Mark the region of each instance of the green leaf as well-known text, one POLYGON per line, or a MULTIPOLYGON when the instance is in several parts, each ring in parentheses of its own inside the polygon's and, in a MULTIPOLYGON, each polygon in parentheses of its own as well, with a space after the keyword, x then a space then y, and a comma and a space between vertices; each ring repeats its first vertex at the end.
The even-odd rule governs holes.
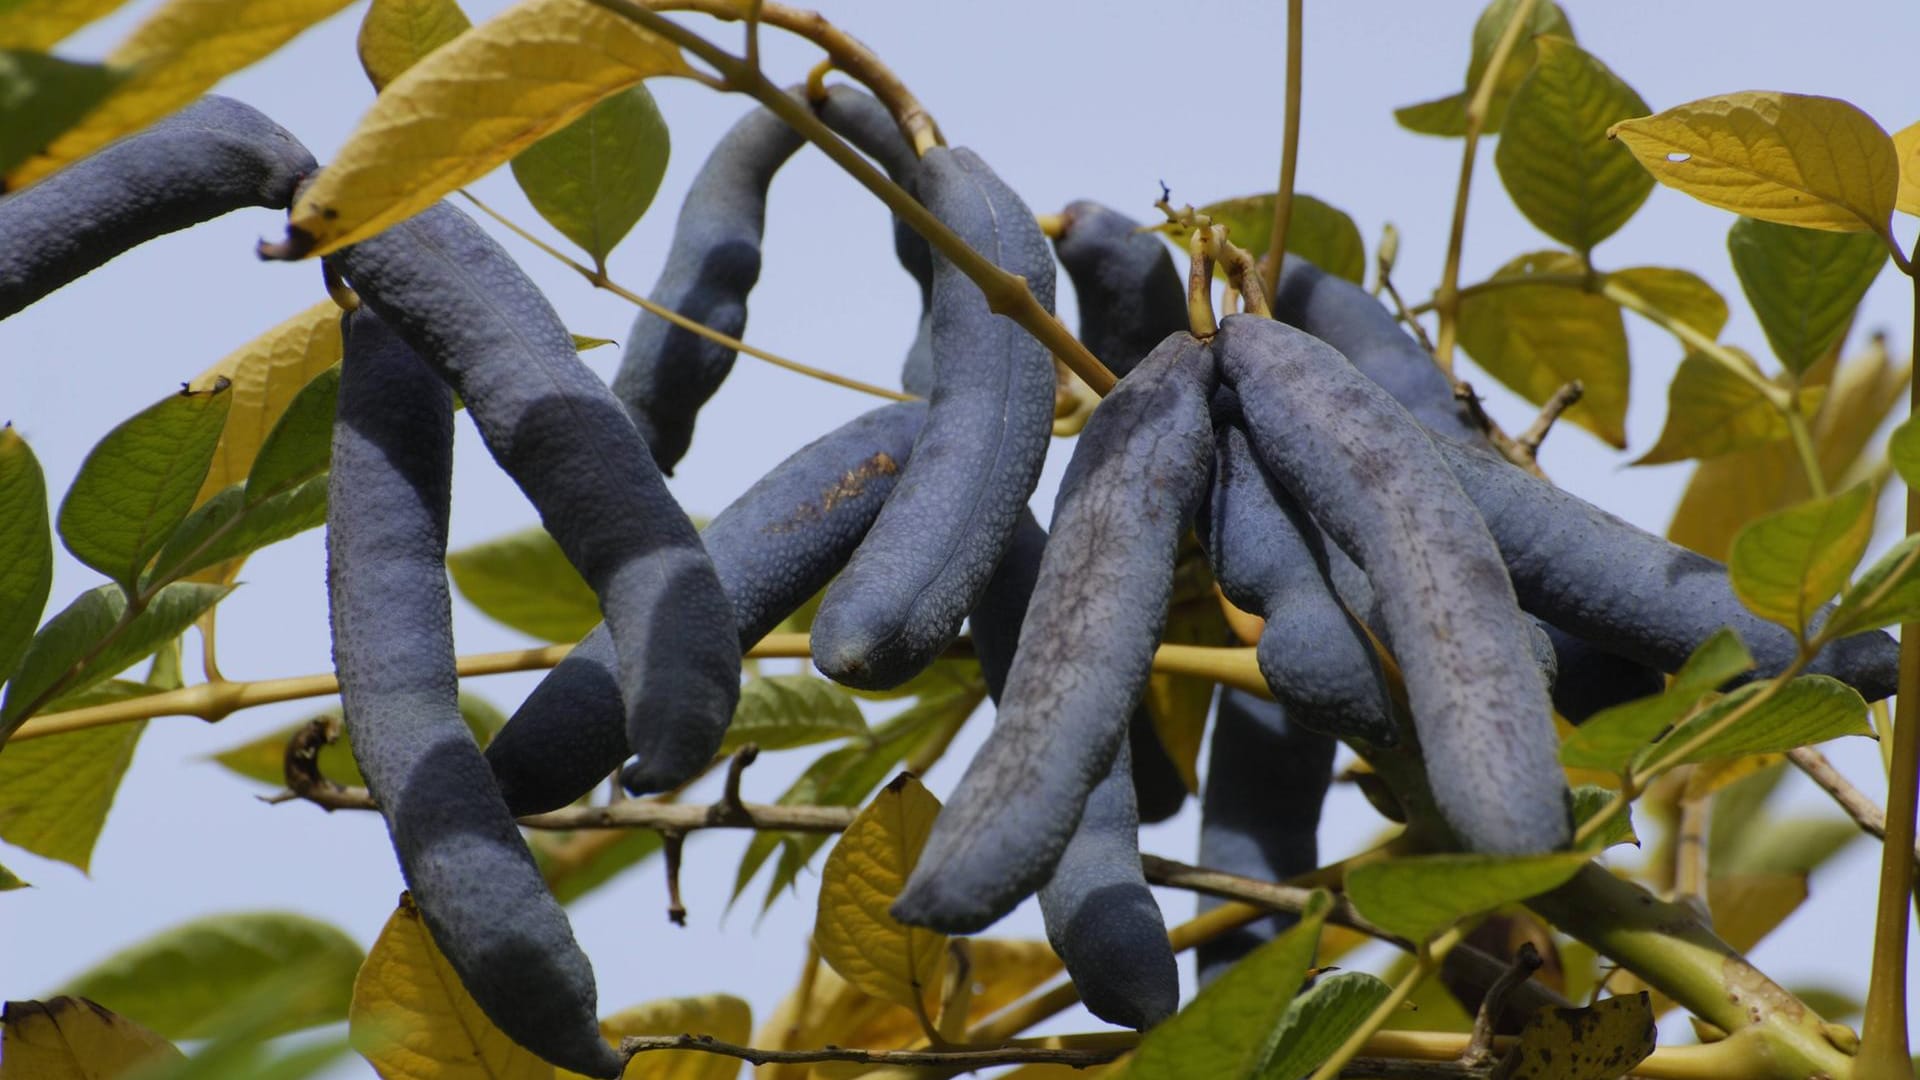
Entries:
POLYGON ((10 891, 31 886, 19 878, 5 867, 0 865, 0 892, 10 891))
POLYGON ((577 642, 603 620, 597 598, 546 531, 535 526, 447 554, 447 564, 460 595, 486 615, 520 632, 551 642, 577 642))
POLYGON ((1728 321, 1729 311, 1726 300, 1709 284, 1697 275, 1687 270, 1661 267, 1634 267, 1607 273, 1607 280, 1625 286, 1655 307, 1710 338, 1717 339, 1728 321))
POLYGON ((236 484, 220 492, 196 508, 174 531, 142 582, 149 589, 154 581, 182 578, 225 561, 246 555, 324 524, 328 495, 328 476, 322 475, 310 479, 283 493, 249 504, 247 500, 248 485, 236 484))
POLYGON ((131 589, 145 566, 192 507, 194 497, 210 465, 231 399, 223 378, 207 391, 182 390, 117 426, 90 451, 61 506, 57 525, 65 545, 81 562, 131 589))
POLYGON ((561 904, 568 904, 609 881, 620 873, 660 852, 663 846, 661 835, 654 830, 629 829, 540 835, 545 839, 532 847, 547 886, 561 904))
MULTIPOLYGON (((1710 850, 1709 869, 1714 877, 1810 874, 1856 842, 1868 838, 1853 821, 1837 817, 1747 818, 1729 821, 1726 838, 1716 829, 1712 839, 1722 842, 1710 850)), ((1717 816, 1724 809, 1716 803, 1714 811, 1717 816)))
POLYGON ((50 590, 52 571, 52 550, 44 476, 34 453, 11 425, 0 427, 0 682, 11 677, 31 639, 50 590))
POLYGON ((41 856, 73 865, 84 873, 89 869, 90 856, 147 721, 99 727, 10 744, 0 754, 0 839, 41 856))
POLYGON ((1843 596, 1837 609, 1822 629, 1822 637, 1838 637, 1900 623, 1920 620, 1920 533, 1904 538, 1859 577, 1843 596))
POLYGON ((1370 920, 1384 928, 1416 942, 1424 942, 1464 918, 1549 891, 1571 878, 1591 857, 1584 852, 1524 856, 1498 856, 1457 854, 1403 857, 1356 867, 1346 875, 1346 892, 1350 901, 1370 920))
POLYGON ((0 709, 0 744, 32 711, 39 711, 41 699, 72 694, 103 681, 153 653, 191 627, 196 619, 231 591, 231 587, 182 582, 164 587, 128 625, 113 634, 128 606, 125 594, 116 586, 101 586, 84 593, 42 627, 30 644, 0 709))
POLYGON ((1694 651, 1663 693, 1605 709, 1581 725, 1561 744, 1560 759, 1565 766, 1615 771, 1623 770, 1637 752, 1692 710, 1710 692, 1753 667, 1754 659, 1733 630, 1722 628, 1694 651))
MULTIPOLYGON (((1576 830, 1610 804, 1616 796, 1615 790, 1591 784, 1583 784, 1573 788, 1573 816, 1576 830)), ((1633 827, 1630 807, 1609 820, 1598 835, 1588 842, 1588 850, 1595 852, 1623 843, 1629 843, 1639 846, 1640 841, 1633 827)))
POLYGON ((260 447, 245 483, 247 504, 252 505, 288 491, 328 471, 341 368, 337 363, 315 375, 294 397, 260 447))
MULTIPOLYGON (((1619 308, 1599 294, 1561 284, 1527 284, 1495 288, 1461 297, 1459 317, 1459 343, 1479 365, 1500 382, 1535 404, 1543 404, 1564 384, 1578 378, 1584 385, 1583 397, 1564 416, 1616 447, 1624 447, 1629 384, 1628 344, 1619 308)), ((1584 273, 1580 257, 1567 252, 1543 251, 1517 257, 1495 272, 1494 279, 1584 273)))
POLYGON ((0 174, 7 173, 44 149, 54 138, 70 128, 111 93, 126 77, 124 72, 103 65, 79 63, 36 52, 0 49, 0 174))
MULTIPOLYGON (((1490 66, 1497 43, 1513 12, 1516 0, 1493 0, 1482 12, 1473 31, 1471 57, 1462 92, 1441 99, 1395 110, 1396 121, 1415 133, 1444 136, 1460 136, 1465 134, 1467 101, 1490 66)), ((1573 29, 1559 6, 1550 0, 1536 4, 1499 77, 1482 130, 1484 135, 1500 132, 1511 98, 1535 63, 1537 36, 1548 35, 1573 40, 1573 29)))
POLYGON ((1262 1065, 1272 1032, 1284 1021, 1314 959, 1325 918, 1332 905, 1331 894, 1316 889, 1296 925, 1255 950, 1226 971, 1177 1014, 1149 1031, 1136 1049, 1125 1074, 1132 1080, 1157 1080, 1200 1076, 1224 1078, 1252 1077, 1262 1065))
POLYGON ((1887 247, 1875 233, 1840 233, 1790 226, 1742 217, 1729 229, 1728 246, 1734 269, 1774 352, 1783 365, 1796 375, 1804 373, 1838 344, 1863 296, 1888 260, 1887 247))
POLYGON ((670 151, 669 129, 645 86, 636 85, 599 101, 581 117, 522 151, 512 162, 512 172, 527 198, 542 218, 588 253, 599 266, 649 207, 664 174, 670 151))
POLYGON ((1729 570, 1732 588, 1741 601, 1757 615, 1782 625, 1799 636, 1804 636, 1817 609, 1844 587, 1870 541, 1873 528, 1872 483, 1862 483, 1839 494, 1807 502, 1756 520, 1737 534, 1730 553, 1729 570))
POLYGON ((751 742, 763 750, 779 750, 841 738, 865 736, 870 732, 854 699, 836 684, 808 675, 781 675, 756 678, 743 685, 738 705, 719 752, 725 754, 751 742))
POLYGON ((361 25, 357 41, 357 50, 364 71, 378 92, 417 61, 470 28, 471 22, 454 0, 373 0, 361 25))
POLYGON ((1920 488, 1920 418, 1909 417, 1894 430, 1889 439, 1888 454, 1891 462, 1905 483, 1910 487, 1920 488))
POLYGON ((1319 978, 1313 986, 1295 998, 1269 1036, 1256 1077, 1260 1080, 1301 1080, 1329 1058, 1355 1029, 1391 994, 1391 988, 1379 978, 1363 972, 1341 972, 1319 978))
POLYGON ((1644 100, 1602 62, 1564 38, 1542 37, 1536 40, 1537 62, 1515 92, 1495 154, 1495 166, 1518 209, 1544 233, 1578 251, 1589 251, 1624 225, 1652 191, 1654 182, 1623 147, 1605 137, 1610 124, 1651 112, 1644 100))
POLYGON ((332 925, 290 912, 240 912, 207 916, 172 928, 117 953, 74 979, 60 992, 85 997, 137 1021, 165 1037, 176 1040, 215 1037, 257 992, 282 980, 289 968, 299 968, 308 991, 284 1002, 285 1010, 265 1024, 262 1036, 277 1035, 346 1019, 353 981, 365 954, 353 939, 332 925))
MULTIPOLYGON (((1728 370, 1723 364, 1699 352, 1688 352, 1668 390, 1669 407, 1666 424, 1654 447, 1632 464, 1653 465, 1694 458, 1709 458, 1786 439, 1790 432, 1785 418, 1760 387, 1728 370)), ((1817 387, 1801 391, 1801 411, 1808 416, 1817 411, 1825 390, 1817 387)), ((1744 351, 1730 345, 1727 349, 1758 375, 1758 368, 1744 351)))
MULTIPOLYGON (((1361 232, 1348 214, 1310 195, 1296 192, 1289 222, 1286 248, 1288 254, 1303 257, 1324 271, 1362 284, 1366 267, 1365 247, 1361 232)), ((1257 258, 1263 257, 1270 243, 1275 194, 1269 193, 1224 200, 1198 208, 1217 222, 1228 226, 1229 238, 1257 258)), ((1169 223, 1155 227, 1184 257, 1189 231, 1169 223)), ((1216 266, 1216 273, 1224 278, 1225 269, 1216 266)))
MULTIPOLYGON (((213 1040, 198 1048, 189 1059, 168 1061, 156 1068, 141 1071, 135 1080, 309 1080, 337 1065, 353 1048, 346 1036, 315 1042, 262 1042, 249 1031, 243 1022, 238 1031, 213 1040)), ((259 1007, 258 996, 250 1004, 259 1007)))
POLYGON ((571 337, 576 352, 583 352, 616 343, 613 339, 586 336, 572 333, 571 337))
MULTIPOLYGON (((1788 750, 1848 735, 1871 735, 1866 704, 1856 690, 1824 674, 1797 677, 1769 699, 1744 714, 1737 722, 1668 764, 1673 765, 1788 750)), ((1649 754, 1664 759, 1670 748, 1678 749, 1760 695, 1773 679, 1738 687, 1678 727, 1649 754)))
MULTIPOLYGON (((212 760, 239 775, 278 788, 284 786, 284 762, 287 745, 292 738, 314 721, 326 718, 341 720, 343 715, 337 705, 319 711, 299 721, 210 756, 212 760)), ((343 728, 340 737, 320 750, 318 764, 321 774, 336 783, 364 787, 365 781, 352 754, 350 740, 343 728)), ((484 747, 506 720, 493 705, 477 695, 462 691, 459 697, 461 715, 478 744, 484 747)))

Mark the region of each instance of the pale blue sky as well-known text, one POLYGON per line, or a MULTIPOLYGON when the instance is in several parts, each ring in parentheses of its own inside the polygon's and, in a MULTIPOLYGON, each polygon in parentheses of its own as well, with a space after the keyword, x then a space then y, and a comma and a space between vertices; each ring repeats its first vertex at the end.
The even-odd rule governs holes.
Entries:
MULTIPOLYGON (((942 5, 843 0, 821 6, 901 71, 955 142, 973 147, 1041 212, 1090 196, 1147 219, 1163 179, 1179 201, 1201 202, 1269 189, 1279 160, 1283 4, 1212 0, 1184 4, 982 1, 942 5)), ((370 944, 402 886, 378 817, 256 802, 257 789, 203 758, 308 713, 318 702, 249 710, 210 730, 184 717, 151 724, 93 859, 93 877, 2 847, 0 860, 37 886, 0 899, 0 995, 36 997, 109 952, 193 916, 222 910, 295 909, 333 922, 370 944)), ((280 230, 275 213, 242 213, 147 245, 0 325, 0 409, 34 445, 57 497, 101 434, 211 362, 322 295, 316 266, 258 264, 252 241, 280 230)), ((1477 3, 1317 3, 1308 3, 1305 119, 1299 187, 1352 213, 1371 247, 1389 219, 1402 231, 1399 282, 1410 298, 1425 295, 1440 272, 1460 144, 1411 135, 1393 125, 1391 108, 1458 89, 1477 3)), ((1920 117, 1910 75, 1920 11, 1907 4, 1830 0, 1813 20, 1799 2, 1569 2, 1577 35, 1657 109, 1720 91, 1774 89, 1846 97, 1895 130, 1920 117)), ((875 382, 893 383, 917 316, 916 291, 894 263, 883 209, 817 154, 804 150, 778 178, 771 200, 765 267, 746 337, 763 347, 875 382)), ((598 971, 603 1012, 658 997, 728 990, 748 998, 763 1019, 798 974, 816 877, 756 926, 750 906, 721 921, 743 835, 707 832, 689 842, 684 880, 690 927, 668 926, 657 861, 573 906, 575 926, 598 971)), ((689 512, 711 515, 791 449, 870 406, 868 399, 745 359, 702 416, 697 443, 671 485, 689 512)), ((222 607, 221 663, 230 678, 265 678, 328 667, 321 533, 316 531, 253 558, 243 588, 222 607)), ((359 3, 218 88, 270 113, 327 160, 372 97, 353 53, 359 3)), ((1860 842, 1813 880, 1813 899, 1753 957, 1788 985, 1858 983, 1868 961, 1878 847, 1860 842)), ((1730 216, 1663 189, 1595 257, 1601 266, 1678 265, 1700 272, 1734 304, 1726 339, 1764 356, 1766 343, 1740 297, 1724 247, 1730 216)), ((656 207, 610 259, 614 277, 644 293, 657 273, 679 200, 710 144, 749 104, 684 81, 654 88, 676 144, 656 207)), ((1550 438, 1542 460, 1559 483, 1652 530, 1662 530, 1689 468, 1636 469, 1586 434, 1568 428, 1550 438)), ((453 524, 454 545, 470 544, 534 522, 530 508, 462 425, 453 524)), ((1489 143, 1474 188, 1463 281, 1477 280, 1514 255, 1552 245, 1511 207, 1492 169, 1489 143)), ((624 340, 633 311, 512 238, 506 240, 576 332, 624 340)), ((1631 321, 1636 377, 1628 431, 1636 454, 1658 435, 1678 346, 1631 321)), ((1380 822, 1350 788, 1329 803, 1321 846, 1331 859, 1367 841, 1380 822)), ((1905 350, 1911 321, 1903 280, 1889 268, 1869 296, 1855 335, 1881 327, 1905 350)), ((462 652, 518 647, 527 641, 462 607, 455 613, 462 652)), ((68 55, 97 58, 155 4, 143 1, 70 42, 68 55)), ((748 797, 772 798, 812 754, 766 756, 747 775, 748 797)), ((768 31, 765 62, 778 79, 797 80, 817 56, 808 45, 768 31)), ((1190 859, 1198 811, 1144 833, 1147 850, 1190 859)), ((1876 752, 1857 739, 1831 751, 1845 772, 1878 797, 1876 752)), ((503 169, 477 190, 521 222, 538 223, 503 169)), ((510 712, 535 677, 478 679, 470 686, 510 712)), ((979 720, 927 782, 944 795, 986 725, 979 720)), ((97 579, 64 555, 54 578, 54 610, 97 579)), ((1477 377, 1497 419, 1522 428, 1533 410, 1477 377)), ((1034 504, 1044 517, 1069 448, 1058 444, 1034 504)), ((1038 911, 1029 903, 993 932, 1038 936, 1038 911)), ((1192 913, 1190 895, 1161 893, 1170 923, 1192 913)), ((1817 793, 1792 777, 1792 801, 1828 813, 1817 793)), ((610 375, 615 349, 586 354, 595 369, 610 375)), ((730 46, 739 29, 692 20, 730 46)), ((476 19, 504 5, 467 0, 476 19)))

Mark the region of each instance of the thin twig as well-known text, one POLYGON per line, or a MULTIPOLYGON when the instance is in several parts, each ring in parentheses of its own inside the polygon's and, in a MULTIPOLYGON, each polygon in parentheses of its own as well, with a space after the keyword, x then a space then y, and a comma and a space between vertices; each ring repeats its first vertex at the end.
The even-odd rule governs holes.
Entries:
MULTIPOLYGON (((1261 265, 1261 278, 1271 286, 1277 286, 1292 214, 1302 112, 1303 14, 1304 0, 1288 0, 1285 100, 1280 173, 1268 249, 1261 265)), ((1271 299, 1272 293, 1266 292, 1262 299, 1271 299)))
POLYGON ((679 830, 661 830, 668 897, 667 919, 675 926, 685 927, 687 922, 687 910, 682 899, 680 884, 680 876, 685 837, 685 833, 679 830))
MULTIPOLYGON (((1822 753, 1812 747, 1800 747, 1789 751, 1788 757, 1805 775, 1830 796, 1865 833, 1884 842, 1886 834, 1885 814, 1881 807, 1844 777, 1822 753)), ((1920 862, 1920 845, 1916 845, 1916 862, 1920 862)))
POLYGON ((620 1050, 630 1057, 643 1052, 670 1050, 691 1050, 733 1057, 755 1065, 843 1062, 906 1067, 921 1067, 963 1071, 1015 1064, 1051 1064, 1082 1068, 1108 1064, 1128 1052, 1128 1048, 1074 1049, 1017 1046, 976 1049, 936 1050, 872 1050, 834 1047, 806 1050, 772 1050, 732 1044, 701 1035, 688 1034, 673 1036, 631 1036, 622 1040, 620 1050))
POLYGON ((745 769, 755 761, 759 752, 758 746, 753 743, 747 743, 739 748, 730 760, 723 792, 722 805, 726 807, 731 815, 747 816, 746 805, 741 797, 740 788, 742 775, 745 769))
POLYGON ((1556 421, 1570 408, 1580 400, 1584 393, 1584 385, 1581 380, 1575 379, 1564 384, 1545 402, 1535 420, 1515 441, 1530 459, 1537 459, 1539 449, 1556 421))
POLYGON ((1485 993, 1478 1008, 1468 1043, 1460 1056, 1460 1064, 1470 1068, 1483 1068, 1491 1064, 1495 1024, 1513 990, 1542 966, 1543 960, 1532 942, 1523 942, 1510 965, 1485 993))

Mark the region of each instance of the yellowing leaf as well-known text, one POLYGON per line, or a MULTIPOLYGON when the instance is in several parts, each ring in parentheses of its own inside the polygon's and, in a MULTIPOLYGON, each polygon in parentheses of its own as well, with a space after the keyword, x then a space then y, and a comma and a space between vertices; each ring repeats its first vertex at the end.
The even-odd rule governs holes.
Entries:
MULTIPOLYGON (((615 1047, 626 1036, 696 1034, 735 1044, 746 1044, 751 1036, 751 1009, 747 1002, 728 994, 658 1000, 625 1009, 601 1020, 601 1034, 615 1047)), ((733 1058, 696 1051, 654 1051, 634 1056, 623 1073, 623 1080, 733 1080, 739 1072, 739 1062, 733 1058)), ((557 1067, 554 1080, 587 1080, 580 1074, 557 1067)))
MULTIPOLYGON (((985 938, 969 938, 971 981, 977 989, 969 1000, 968 1019, 970 1025, 1029 993, 1062 971, 1061 961, 1045 941, 985 938)), ((915 1018, 903 1009, 891 1005, 868 1021, 852 1029, 847 1037, 829 1039, 843 1045, 901 1047, 923 1037, 915 1018)))
MULTIPOLYGON (((1524 284, 1489 289, 1464 296, 1459 307, 1459 343, 1492 376, 1533 403, 1544 403, 1564 384, 1577 378, 1585 385, 1582 399, 1565 413, 1566 419, 1585 428, 1615 447, 1624 447, 1629 383, 1628 345, 1619 308, 1599 294, 1562 284, 1524 284)), ((1541 274, 1578 274, 1583 269, 1577 255, 1546 250, 1514 259, 1494 273, 1494 279, 1523 278, 1541 274)))
POLYGON ((471 22, 455 0, 373 0, 362 22, 357 41, 357 49, 364 71, 378 92, 419 60, 471 27, 471 22))
POLYGON ((334 158, 304 193, 292 211, 289 233, 299 254, 324 254, 374 234, 422 210, 587 112, 600 99, 652 76, 687 74, 690 70, 676 46, 585 0, 523 0, 430 54, 390 83, 334 158))
POLYGON ((1887 232, 1896 197, 1898 170, 1894 143, 1872 119, 1852 104, 1831 98, 1774 92, 1742 92, 1700 99, 1648 117, 1615 123, 1608 134, 1624 143, 1657 180, 1715 206, 1780 224, 1835 231, 1887 232))
POLYGON ((553 1080, 554 1067, 512 1041, 484 1015, 432 941, 419 912, 407 897, 387 922, 355 980, 348 1029, 354 1046, 386 1080, 553 1080))
MULTIPOLYGON (((1789 431, 1786 421, 1762 387, 1729 371, 1723 363, 1695 351, 1687 354, 1668 389, 1668 417, 1657 444, 1632 464, 1653 465, 1694 458, 1707 458, 1787 439, 1789 431)), ((1802 392, 1802 411, 1810 412, 1819 405, 1819 387, 1802 392)), ((1758 367, 1744 351, 1728 345, 1728 349, 1758 378, 1758 367)))
POLYGON ((190 385, 197 387, 210 385, 221 376, 229 380, 231 405, 211 466, 195 500, 197 506, 231 485, 245 481, 261 445, 295 396, 313 377, 341 360, 340 309, 329 300, 308 308, 253 339, 197 375, 190 385))
POLYGON ((1654 1051, 1657 1033, 1650 993, 1643 992, 1606 998, 1587 1008, 1543 1008, 1534 1014, 1522 1031, 1519 1040, 1492 1075, 1499 1080, 1619 1080, 1654 1051))
POLYGON ((147 721, 107 726, 8 744, 0 755, 0 839, 39 855, 88 871, 91 854, 147 721))
POLYGON ((71 997, 57 997, 47 1001, 8 1001, 0 1015, 0 1080, 113 1080, 141 1067, 183 1059, 179 1051, 156 1034, 87 1000, 71 997))
POLYGON ((1684 794, 1685 799, 1691 801, 1705 798, 1745 778, 1778 765, 1786 759, 1781 752, 1720 760, 1704 763, 1689 771, 1684 794))
POLYGON ((44 51, 82 27, 110 13, 124 4, 127 0, 17 0, 0 8, 0 49, 14 49, 44 51))
POLYGON ((926 988, 937 985, 946 936, 900 923, 887 911, 915 866, 940 805, 937 800, 910 774, 903 774, 887 785, 842 834, 824 864, 814 941, 822 959, 862 992, 921 1012, 926 988))
POLYGON ((142 128, 183 107, 227 75, 264 58, 311 25, 346 6, 349 0, 170 0, 154 12, 105 58, 109 66, 137 70, 103 103, 8 178, 8 188, 31 182, 119 137, 142 128))
POLYGON ((1844 492, 1773 514, 1748 526, 1735 538, 1729 562, 1730 581, 1737 596, 1751 611, 1800 635, 1805 632, 1815 611, 1844 587, 1870 540, 1873 529, 1872 484, 1861 484, 1844 492))
POLYGON ((1740 953, 1750 951, 1791 915, 1808 897, 1808 880, 1804 873, 1772 873, 1711 877, 1708 883, 1708 905, 1712 914, 1715 933, 1740 953))
POLYGON ((1576 250, 1587 251, 1622 227, 1649 195, 1654 183, 1622 148, 1605 137, 1609 125, 1623 118, 1644 115, 1649 109, 1637 93, 1596 58, 1564 38, 1539 37, 1536 43, 1539 58, 1514 95, 1495 153, 1496 169, 1518 208, 1543 232, 1576 250))
POLYGON ((1915 161, 1915 152, 1920 149, 1920 122, 1905 127, 1892 136, 1900 175, 1897 191, 1896 208, 1908 214, 1920 214, 1920 161, 1915 161))
POLYGON ((1691 271, 1659 267, 1635 267, 1611 272, 1607 276, 1608 282, 1623 285, 1654 306, 1710 338, 1717 338, 1726 325, 1729 313, 1726 301, 1712 286, 1691 271))

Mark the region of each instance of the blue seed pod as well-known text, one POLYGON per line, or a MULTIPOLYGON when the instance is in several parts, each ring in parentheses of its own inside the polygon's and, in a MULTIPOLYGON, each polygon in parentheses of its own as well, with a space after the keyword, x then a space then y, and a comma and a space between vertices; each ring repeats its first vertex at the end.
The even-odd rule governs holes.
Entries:
POLYGON ((1063 233, 1055 239, 1055 249, 1072 282, 1080 314, 1080 340, 1115 376, 1124 376, 1169 334, 1188 328, 1185 281, 1164 243, 1127 216, 1091 200, 1078 200, 1065 208, 1063 233))

